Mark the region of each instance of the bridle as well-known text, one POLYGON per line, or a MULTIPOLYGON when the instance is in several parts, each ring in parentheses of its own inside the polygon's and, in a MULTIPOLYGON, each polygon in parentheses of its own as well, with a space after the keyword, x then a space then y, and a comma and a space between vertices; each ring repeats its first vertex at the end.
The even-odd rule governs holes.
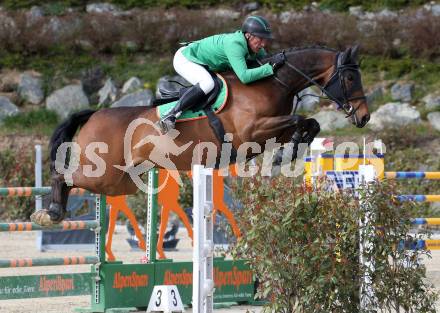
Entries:
MULTIPOLYGON (((349 97, 344 80, 343 72, 347 70, 351 70, 356 72, 360 75, 359 65, 355 63, 346 64, 342 64, 343 53, 338 53, 336 56, 335 69, 327 83, 323 86, 321 85, 312 78, 303 72, 287 60, 283 63, 305 78, 310 83, 314 85, 320 89, 322 93, 326 95, 328 99, 336 103, 339 109, 343 110, 346 114, 346 118, 353 116, 359 108, 359 106, 355 108, 350 104, 350 101, 365 99, 367 98, 364 96, 349 97)), ((285 83, 275 74, 273 78, 283 86, 287 88, 291 88, 285 83)), ((295 113, 299 101, 297 101, 294 111, 295 113)), ((320 96, 312 95, 316 97, 320 96)), ((283 55, 284 51, 282 51, 283 55)))

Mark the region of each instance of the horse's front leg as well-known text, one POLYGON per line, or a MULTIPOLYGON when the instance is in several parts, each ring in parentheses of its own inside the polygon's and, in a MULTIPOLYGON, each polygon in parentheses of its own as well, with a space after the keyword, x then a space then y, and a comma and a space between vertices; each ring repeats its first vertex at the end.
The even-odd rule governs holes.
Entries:
POLYGON ((244 127, 243 131, 245 135, 244 138, 247 138, 252 141, 259 142, 265 142, 267 139, 276 137, 279 142, 281 137, 285 139, 280 141, 285 143, 289 139, 293 132, 305 119, 303 116, 297 115, 283 115, 285 116, 265 117, 258 118, 251 123, 249 123, 248 127, 244 127))
MULTIPOLYGON (((291 139, 288 143, 293 145, 291 154, 290 159, 291 161, 295 160, 298 156, 298 151, 300 143, 305 143, 308 147, 314 139, 316 135, 320 132, 320 126, 318 122, 312 118, 301 121, 295 129, 290 129, 282 136, 291 135, 291 139)), ((284 147, 281 147, 274 156, 272 165, 275 167, 279 166, 282 164, 284 152, 284 147)))

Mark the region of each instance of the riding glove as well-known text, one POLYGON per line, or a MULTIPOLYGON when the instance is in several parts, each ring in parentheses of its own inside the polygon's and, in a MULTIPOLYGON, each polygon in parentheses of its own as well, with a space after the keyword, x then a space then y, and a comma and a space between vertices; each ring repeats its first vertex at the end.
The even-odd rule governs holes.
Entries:
POLYGON ((286 58, 285 59, 285 55, 282 51, 281 53, 275 54, 272 58, 270 62, 274 71, 275 71, 282 66, 285 62, 286 58))

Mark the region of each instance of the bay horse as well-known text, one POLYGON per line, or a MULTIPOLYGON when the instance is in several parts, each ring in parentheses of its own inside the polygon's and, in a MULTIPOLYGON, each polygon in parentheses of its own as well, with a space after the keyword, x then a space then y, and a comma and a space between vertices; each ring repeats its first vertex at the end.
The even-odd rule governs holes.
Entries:
MULTIPOLYGON (((302 127, 302 142, 310 143, 319 131, 319 125, 313 129, 307 128, 308 121, 312 120, 293 114, 293 98, 300 91, 311 85, 315 85, 344 112, 354 125, 360 128, 366 125, 370 117, 366 99, 364 94, 358 62, 358 46, 353 46, 342 52, 323 47, 292 48, 285 51, 286 63, 276 71, 276 75, 246 85, 242 84, 232 72, 223 73, 228 86, 229 93, 226 106, 217 115, 223 124, 225 131, 233 135, 232 144, 235 149, 245 142, 255 142, 263 147, 267 139, 275 138, 278 143, 286 143, 294 139, 297 130, 302 127)), ((72 187, 81 187, 95 193, 113 196, 131 194, 135 193, 138 188, 126 171, 112 165, 136 166, 146 161, 155 145, 148 143, 137 148, 136 143, 157 133, 157 129, 148 123, 143 123, 136 128, 132 135, 131 145, 124 150, 124 135, 130 123, 139 118, 157 123, 158 119, 155 108, 143 107, 122 107, 104 109, 97 111, 87 110, 76 113, 57 127, 51 139, 51 203, 49 208, 33 213, 32 220, 37 223, 46 226, 61 222, 66 212, 65 208, 69 192, 72 187), (72 174, 70 184, 66 184, 66 177, 55 168, 58 149, 63 143, 71 141, 81 126, 76 142, 80 148, 78 168, 72 174), (100 150, 96 153, 96 147, 91 150, 106 163, 105 173, 97 177, 84 174, 84 170, 96 167, 97 163, 90 161, 85 152, 89 144, 95 142, 104 142, 109 149, 100 150), (132 155, 132 164, 126 164, 124 156, 127 151, 132 155)), ((212 143, 220 152, 221 144, 209 126, 207 119, 198 119, 191 122, 176 123, 176 129, 180 134, 173 140, 177 147, 185 146, 189 148, 177 155, 168 155, 177 170, 190 171, 194 147, 201 142, 212 143)), ((162 154, 167 155, 166 146, 162 154)), ((266 58, 262 63, 270 61, 266 58)), ((164 165, 156 164, 159 168, 164 165)))

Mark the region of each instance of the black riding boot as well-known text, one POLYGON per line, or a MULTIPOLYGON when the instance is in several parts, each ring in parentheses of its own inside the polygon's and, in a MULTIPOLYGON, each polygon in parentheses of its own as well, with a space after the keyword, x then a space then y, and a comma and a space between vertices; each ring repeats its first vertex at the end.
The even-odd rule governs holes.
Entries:
POLYGON ((183 94, 178 103, 164 118, 160 120, 159 124, 164 134, 175 127, 176 119, 180 116, 182 112, 189 109, 195 105, 200 103, 204 99, 205 95, 204 91, 200 88, 199 83, 191 87, 183 94))

